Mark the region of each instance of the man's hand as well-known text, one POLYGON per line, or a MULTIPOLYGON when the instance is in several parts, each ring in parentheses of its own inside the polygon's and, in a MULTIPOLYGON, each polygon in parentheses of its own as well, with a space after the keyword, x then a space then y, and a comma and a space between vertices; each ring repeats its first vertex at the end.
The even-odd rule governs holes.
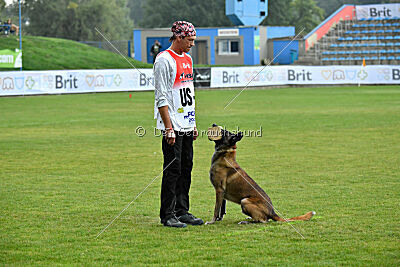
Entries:
POLYGON ((193 133, 193 140, 196 140, 198 136, 198 132, 196 127, 195 126, 193 133))
POLYGON ((171 129, 167 129, 165 133, 165 137, 168 144, 172 146, 175 144, 175 140, 176 136, 174 130, 170 128, 171 129))

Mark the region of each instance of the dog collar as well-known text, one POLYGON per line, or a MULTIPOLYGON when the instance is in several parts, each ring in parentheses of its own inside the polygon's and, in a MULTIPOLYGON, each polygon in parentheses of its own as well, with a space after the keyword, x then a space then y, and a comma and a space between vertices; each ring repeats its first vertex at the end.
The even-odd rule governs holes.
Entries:
POLYGON ((236 150, 236 148, 231 148, 227 150, 222 150, 216 151, 220 153, 224 153, 235 152, 236 150))

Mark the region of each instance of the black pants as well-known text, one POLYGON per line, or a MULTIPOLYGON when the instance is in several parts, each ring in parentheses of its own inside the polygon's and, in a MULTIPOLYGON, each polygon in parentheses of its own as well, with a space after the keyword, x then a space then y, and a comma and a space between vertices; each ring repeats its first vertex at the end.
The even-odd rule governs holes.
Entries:
POLYGON ((161 200, 160 217, 162 223, 174 216, 180 216, 189 212, 189 191, 191 183, 191 173, 193 165, 193 132, 179 132, 175 131, 176 137, 174 146, 169 145, 164 136, 162 140, 162 147, 164 158, 163 169, 164 169, 163 173, 161 193, 161 200))

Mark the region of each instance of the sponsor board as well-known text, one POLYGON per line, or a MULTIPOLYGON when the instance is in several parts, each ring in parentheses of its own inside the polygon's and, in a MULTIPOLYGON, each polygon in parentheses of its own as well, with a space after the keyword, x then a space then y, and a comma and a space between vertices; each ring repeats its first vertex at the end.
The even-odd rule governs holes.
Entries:
MULTIPOLYGON (((289 66, 255 67, 219 67, 194 70, 194 74, 196 87, 209 87, 214 88, 225 87, 266 86, 279 85, 336 84, 400 84, 400 66, 384 66, 376 65, 363 67, 359 66, 289 66)), ((76 70, 54 71, 26 71, 0 72, 0 96, 47 94, 101 92, 136 91, 153 91, 154 78, 152 69, 141 69, 137 70, 123 69, 121 70, 76 70)))
POLYGON ((0 50, 0 68, 21 68, 22 66, 22 51, 18 50, 20 49, 15 49, 15 51, 9 50, 10 49, 6 49, 4 50, 0 50))
POLYGON ((400 66, 385 66, 376 65, 367 67, 355 66, 277 66, 262 68, 264 67, 237 67, 233 68, 217 67, 211 69, 211 88, 228 87, 262 86, 283 85, 293 85, 322 84, 370 84, 400 84, 400 66))
POLYGON ((55 71, 38 71, 6 72, 0 72, 0 95, 23 95, 46 94, 79 93, 94 92, 129 91, 135 91, 154 90, 153 86, 154 82, 153 73, 152 69, 140 69, 139 71, 135 70, 77 70, 55 71))
POLYGON ((194 71, 194 86, 197 87, 210 87, 211 73, 211 68, 207 67, 209 68, 194 68, 193 73, 194 71))
POLYGON ((356 15, 358 20, 363 19, 371 19, 369 18, 376 19, 393 18, 397 17, 400 18, 400 3, 395 3, 391 4, 371 5, 364 5, 356 6, 356 15))

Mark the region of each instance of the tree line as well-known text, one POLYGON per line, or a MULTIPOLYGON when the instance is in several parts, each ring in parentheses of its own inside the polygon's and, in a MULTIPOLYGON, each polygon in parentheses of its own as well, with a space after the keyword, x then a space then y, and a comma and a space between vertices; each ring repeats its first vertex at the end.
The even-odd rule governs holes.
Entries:
MULTIPOLYGON (((131 39, 133 27, 149 28, 170 27, 175 20, 186 20, 191 22, 197 27, 207 27, 234 26, 225 15, 225 0, 124 0, 23 0, 23 27, 24 34, 42 36, 57 37, 75 40, 101 40, 95 28, 107 37, 114 40, 121 39, 131 39)), ((344 4, 363 4, 397 2, 396 0, 268 0, 268 16, 260 25, 281 26, 295 26, 298 32, 302 30, 304 34, 308 33, 325 18, 344 4)), ((5 0, 0 0, 0 16, 11 14, 13 18, 18 17, 18 0, 12 5, 5 7, 5 0)))

